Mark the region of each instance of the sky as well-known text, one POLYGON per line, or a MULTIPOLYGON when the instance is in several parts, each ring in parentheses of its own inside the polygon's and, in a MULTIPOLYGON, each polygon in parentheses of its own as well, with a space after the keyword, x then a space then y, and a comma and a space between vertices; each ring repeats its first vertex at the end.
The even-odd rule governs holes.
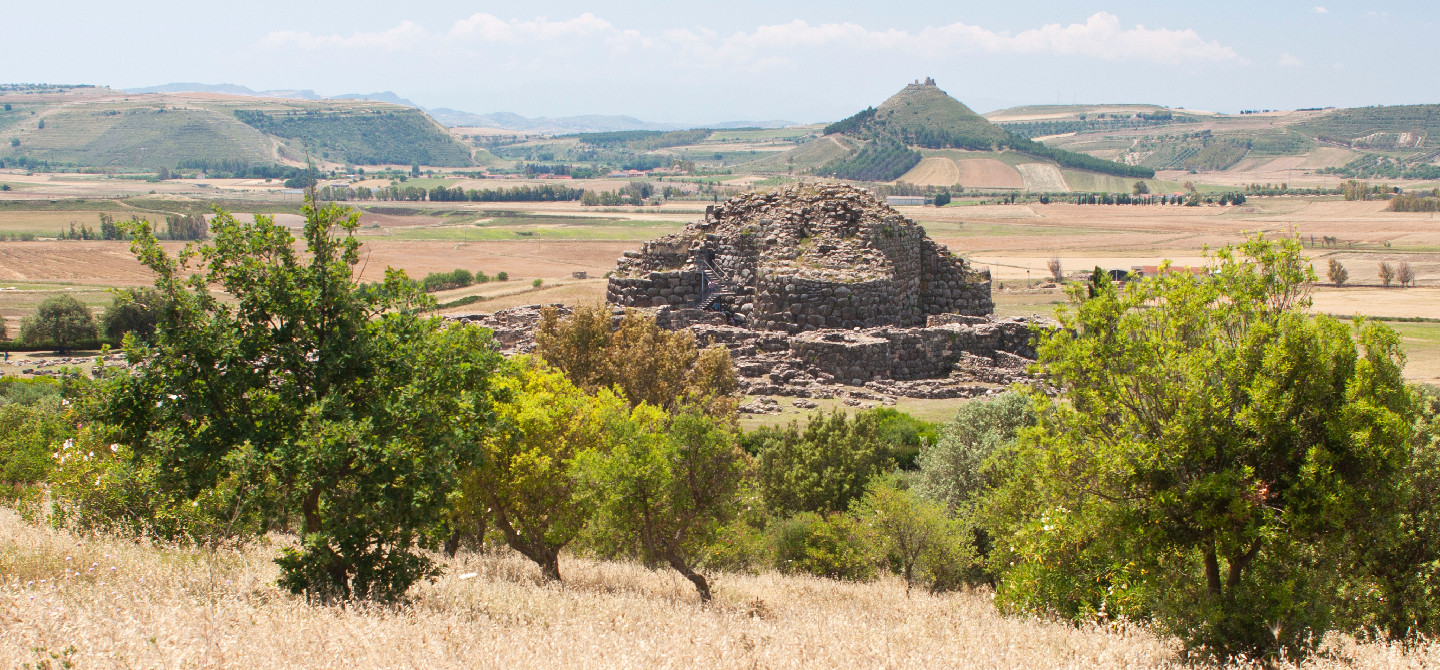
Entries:
POLYGON ((915 78, 934 77, 941 88, 981 112, 1024 104, 1147 103, 1214 111, 1440 102, 1440 10, 1432 0, 1352 2, 1267 0, 1143 1, 876 2, 775 0, 578 2, 280 1, 225 2, 190 0, 25 2, 0 1, 0 82, 89 83, 128 89, 174 82, 231 83, 258 89, 311 89, 323 95, 391 91, 424 107, 543 116, 622 114, 657 122, 698 124, 738 120, 832 121, 877 104, 915 78))

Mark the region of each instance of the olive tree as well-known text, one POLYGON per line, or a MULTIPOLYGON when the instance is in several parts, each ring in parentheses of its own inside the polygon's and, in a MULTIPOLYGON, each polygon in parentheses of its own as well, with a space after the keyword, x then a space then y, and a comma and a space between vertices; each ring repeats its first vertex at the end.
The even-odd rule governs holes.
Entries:
POLYGON ((40 303, 35 314, 22 320, 21 339, 28 345, 48 344, 63 352, 75 344, 95 340, 96 330, 93 316, 88 308, 73 296, 60 295, 47 298, 40 303))
POLYGON ((1072 289, 1073 310, 1059 313, 1060 327, 1039 336, 1039 368, 1062 399, 1040 414, 1038 427, 1024 430, 1005 481, 988 502, 995 545, 990 564, 1002 573, 996 601, 1005 611, 1056 612, 1082 619, 1103 613, 1157 621, 1192 644, 1220 654, 1298 652, 1330 627, 1341 584, 1343 548, 1374 542, 1398 502, 1414 410, 1413 393, 1403 384, 1398 336, 1384 325, 1360 321, 1350 324, 1306 313, 1314 273, 1295 238, 1271 242, 1259 237, 1219 251, 1209 277, 1172 272, 1119 287, 1103 280, 1090 298, 1078 287, 1072 289))
POLYGON ((637 555, 649 565, 669 565, 694 585, 703 603, 713 599, 709 582, 698 570, 698 559, 737 512, 740 486, 747 461, 728 425, 694 407, 681 407, 673 416, 644 403, 634 408, 628 420, 613 425, 615 444, 610 454, 593 454, 587 458, 587 477, 593 490, 601 495, 594 542, 606 553, 637 555))
POLYGON ((595 496, 579 477, 576 466, 582 457, 607 453, 614 421, 626 414, 625 401, 604 388, 594 395, 584 393, 561 373, 536 359, 521 357, 508 364, 496 383, 496 425, 482 440, 482 458, 467 476, 475 482, 463 490, 475 497, 461 504, 475 509, 474 516, 487 511, 509 546, 537 563, 545 579, 560 581, 559 552, 576 538, 593 512, 595 496))
POLYGON ((212 222, 212 241, 169 256, 145 221, 129 225, 133 251, 154 273, 164 307, 152 344, 131 337, 124 349, 132 370, 110 372, 98 392, 93 412, 140 468, 148 468, 155 495, 179 504, 222 496, 235 515, 256 518, 256 528, 292 522, 301 542, 281 555, 281 586, 321 599, 396 598, 416 580, 436 572, 430 560, 414 550, 420 535, 440 521, 462 463, 476 460, 479 441, 491 421, 489 378, 498 361, 487 330, 458 324, 447 325, 425 312, 432 304, 402 272, 387 270, 383 287, 360 287, 354 280, 360 242, 354 235, 359 214, 306 200, 303 254, 288 230, 262 215, 247 223, 220 211, 212 222), (213 288, 220 287, 232 300, 217 300, 213 288))

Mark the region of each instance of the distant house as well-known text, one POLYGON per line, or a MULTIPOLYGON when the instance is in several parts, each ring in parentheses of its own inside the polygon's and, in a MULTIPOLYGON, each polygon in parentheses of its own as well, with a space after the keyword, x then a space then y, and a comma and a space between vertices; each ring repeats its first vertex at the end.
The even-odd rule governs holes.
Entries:
POLYGON ((886 196, 886 204, 892 206, 922 206, 926 204, 926 198, 919 196, 886 196))

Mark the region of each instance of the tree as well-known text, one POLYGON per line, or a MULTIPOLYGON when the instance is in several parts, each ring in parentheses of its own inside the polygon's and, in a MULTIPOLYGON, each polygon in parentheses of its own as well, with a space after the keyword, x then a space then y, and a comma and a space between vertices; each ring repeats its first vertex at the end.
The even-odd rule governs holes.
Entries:
POLYGON ((1028 397, 1022 393, 1008 392, 991 398, 975 399, 961 405, 954 418, 944 425, 939 440, 923 445, 918 458, 919 472, 916 489, 927 497, 939 501, 955 512, 964 513, 977 499, 994 486, 997 473, 986 468, 987 461, 1012 446, 1020 429, 1032 424, 1035 419, 1028 397))
POLYGON ((839 409, 829 414, 818 413, 810 418, 803 431, 792 421, 786 428, 757 430, 747 436, 747 445, 757 460, 756 484, 769 511, 779 516, 787 516, 806 511, 822 513, 846 511, 863 493, 871 478, 894 468, 895 460, 890 448, 879 439, 880 416, 872 412, 858 413, 852 419, 839 409))
POLYGON ((154 336, 157 324, 164 310, 164 297, 153 288, 115 289, 111 304, 102 314, 100 320, 102 329, 107 339, 115 343, 121 343, 126 334, 132 333, 141 340, 150 340, 154 336))
POLYGON ((235 527, 255 532, 287 518, 298 523, 299 546, 279 556, 281 586, 323 600, 399 598, 414 581, 437 572, 430 560, 414 551, 419 537, 443 518, 446 494, 455 488, 460 464, 476 460, 479 441, 491 422, 489 379, 500 358, 485 330, 424 315, 432 304, 401 271, 387 270, 383 287, 360 287, 353 280, 358 259, 358 213, 306 200, 303 254, 288 230, 262 214, 245 224, 222 211, 213 219, 214 240, 171 259, 145 221, 130 225, 136 256, 155 272, 165 307, 152 345, 132 338, 125 349, 132 370, 105 376, 94 401, 94 414, 154 485, 148 495, 174 507, 205 504, 223 509, 235 527), (210 290, 218 286, 234 301, 220 302, 210 290))
POLYGON ((1391 284, 1395 276, 1395 272, 1391 265, 1387 262, 1381 262, 1379 265, 1378 275, 1384 287, 1389 287, 1391 284))
POLYGON ((1062 264, 1059 258, 1052 257, 1047 263, 1047 269, 1051 276, 1052 280, 1058 283, 1063 281, 1064 277, 1062 264))
POLYGON ((488 510, 510 547, 539 564, 544 579, 560 581, 558 553, 580 533, 593 511, 595 492, 583 486, 575 467, 579 459, 607 454, 614 422, 627 413, 624 400, 603 389, 593 396, 585 393, 565 378, 564 374, 543 364, 539 359, 521 357, 508 363, 497 382, 497 426, 482 439, 483 458, 467 477, 476 482, 464 490, 478 492, 482 499, 464 501, 463 505, 488 510))
POLYGON ((74 344, 95 340, 96 328, 91 311, 71 295, 61 295, 47 298, 40 303, 34 315, 22 321, 21 340, 32 346, 46 344, 52 345, 59 351, 64 352, 74 344))
POLYGON ((1406 287, 1413 286, 1415 275, 1408 261, 1401 261, 1396 265, 1395 276, 1401 287, 1406 287))
POLYGON ((1337 260, 1331 257, 1328 262, 1327 276, 1334 285, 1339 286, 1343 286, 1348 279, 1348 270, 1337 260))
POLYGON ((895 481, 882 478, 872 484, 855 506, 856 515, 871 527, 878 538, 882 549, 905 580, 908 592, 913 585, 931 577, 932 588, 949 586, 943 576, 960 572, 953 569, 958 564, 972 562, 973 552, 963 540, 960 526, 947 515, 944 506, 934 501, 921 498, 912 491, 898 486, 895 481))
MULTIPOLYGON (((722 346, 698 350, 693 333, 687 330, 670 330, 659 327, 654 318, 636 310, 629 310, 614 324, 610 309, 600 305, 578 306, 570 317, 562 319, 555 308, 544 309, 536 331, 536 352, 549 363, 564 371, 577 386, 592 392, 600 388, 619 387, 631 404, 647 403, 669 409, 689 399, 722 399, 735 391, 737 383, 729 351, 722 346)), ((724 412, 726 404, 722 402, 712 408, 724 412)))
POLYGON ((1212 277, 1172 272, 1119 287, 1104 281, 1092 298, 1072 287, 1073 311, 1060 312, 1060 328, 1041 334, 1038 348, 1040 369, 1064 401, 1051 404, 1039 390, 1031 392, 1037 403, 1049 404, 1037 428, 1023 430, 1004 484, 987 500, 988 528, 997 541, 989 563, 1003 573, 996 601, 1006 611, 1054 611, 1082 620, 1097 613, 1155 620, 1188 643, 1224 655, 1300 652, 1323 635, 1340 594, 1338 558, 1347 548, 1372 543, 1398 498, 1399 474, 1408 455, 1414 402, 1402 379, 1398 336, 1382 324, 1359 321, 1350 326, 1329 317, 1308 315, 1308 285, 1315 277, 1297 239, 1268 241, 1258 237, 1218 252, 1212 277))
POLYGON ((952 200, 952 195, 947 191, 943 191, 934 197, 934 205, 937 207, 943 207, 949 204, 952 200))
POLYGON ((1137 195, 1145 195, 1151 193, 1148 185, 1144 180, 1134 182, 1132 189, 1132 194, 1137 195))
POLYGON ((597 521, 599 542, 612 552, 639 555, 647 564, 668 564, 694 585, 703 603, 713 599, 708 579, 696 570, 698 557, 736 513, 746 460, 727 424, 693 407, 681 407, 671 416, 649 404, 634 407, 628 420, 617 423, 614 448, 608 455, 593 454, 586 459, 590 487, 602 497, 597 521))

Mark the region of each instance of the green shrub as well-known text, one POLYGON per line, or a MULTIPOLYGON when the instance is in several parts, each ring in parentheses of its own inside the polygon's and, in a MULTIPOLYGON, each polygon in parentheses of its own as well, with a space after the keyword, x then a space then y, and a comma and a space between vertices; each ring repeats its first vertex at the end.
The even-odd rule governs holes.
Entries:
POLYGON ((1012 391, 990 398, 976 399, 961 404, 954 419, 943 426, 939 439, 925 443, 918 454, 919 474, 917 487, 922 494, 943 503, 952 511, 968 510, 970 502, 993 485, 993 471, 986 467, 987 461, 1014 443, 1018 430, 1033 423, 1035 419, 1027 395, 1012 391))
POLYGON ((898 467, 905 470, 911 470, 916 467, 918 456, 924 445, 936 443, 940 431, 936 424, 920 420, 910 415, 895 409, 886 407, 869 410, 878 419, 877 438, 888 447, 898 467))
POLYGON ((747 449, 756 456, 758 488, 770 514, 783 518, 805 511, 822 513, 846 511, 854 500, 860 497, 872 477, 892 470, 896 463, 892 450, 880 437, 881 415, 865 411, 850 417, 840 410, 828 414, 818 413, 811 416, 802 431, 796 421, 783 428, 756 431, 746 438, 747 449))
POLYGON ((22 322, 21 339, 28 345, 35 346, 50 345, 63 352, 76 344, 96 340, 97 333, 93 317, 89 309, 73 296, 60 295, 47 298, 40 303, 35 314, 22 322))
POLYGON ((502 271, 495 275, 495 280, 503 282, 509 280, 508 272, 502 271))
POLYGON ((421 282, 421 289, 427 293, 466 287, 475 283, 475 276, 470 271, 463 269, 457 269, 450 272, 428 274, 421 282))
POLYGON ((75 421, 63 405, 58 393, 48 393, 53 388, 59 388, 54 384, 15 383, 3 383, 5 397, 0 402, 0 482, 13 484, 42 482, 46 480, 55 462, 53 455, 58 445, 75 436, 75 421))
POLYGON ((156 327, 164 308, 163 298, 159 292, 150 288, 117 289, 111 304, 102 314, 100 319, 101 327, 106 337, 112 342, 117 343, 122 342, 126 333, 134 333, 137 338, 148 341, 153 338, 156 327))
POLYGON ((893 477, 880 477, 873 481, 862 498, 856 502, 854 513, 861 523, 870 528, 878 551, 885 556, 893 571, 905 578, 907 589, 916 584, 923 584, 933 591, 950 590, 974 581, 969 576, 977 573, 978 562, 965 527, 951 518, 943 505, 923 498, 903 486, 903 481, 893 477))
POLYGON ((773 537, 775 569, 786 574, 808 574, 846 581, 869 581, 875 578, 881 556, 877 550, 878 541, 871 528, 845 513, 832 513, 826 516, 806 511, 778 523, 771 531, 773 537))
MULTIPOLYGON (((1412 477, 1415 397, 1403 382, 1399 336, 1382 324, 1310 315, 1307 288, 1316 278, 1298 240, 1268 241, 1258 237, 1217 252, 1213 275, 1172 273, 1119 286, 1102 277, 1098 284, 1071 287, 1073 310, 1060 312, 1061 327, 1039 335, 1039 366, 1062 399, 1040 415, 1038 427, 1023 429, 1003 481, 986 499, 987 528, 995 539, 989 563, 1002 575, 995 600, 1003 611, 1056 614, 1081 621, 1101 614, 1154 621, 1192 649, 1227 657, 1305 654, 1338 620, 1337 601, 1354 595, 1349 574, 1378 573, 1375 563, 1392 560, 1409 570, 1433 565, 1433 551, 1416 544, 1416 557, 1389 557, 1370 548, 1399 546, 1394 535, 1424 525, 1424 504, 1410 516, 1412 477)), ((1417 582, 1380 579, 1397 598, 1417 582)))

